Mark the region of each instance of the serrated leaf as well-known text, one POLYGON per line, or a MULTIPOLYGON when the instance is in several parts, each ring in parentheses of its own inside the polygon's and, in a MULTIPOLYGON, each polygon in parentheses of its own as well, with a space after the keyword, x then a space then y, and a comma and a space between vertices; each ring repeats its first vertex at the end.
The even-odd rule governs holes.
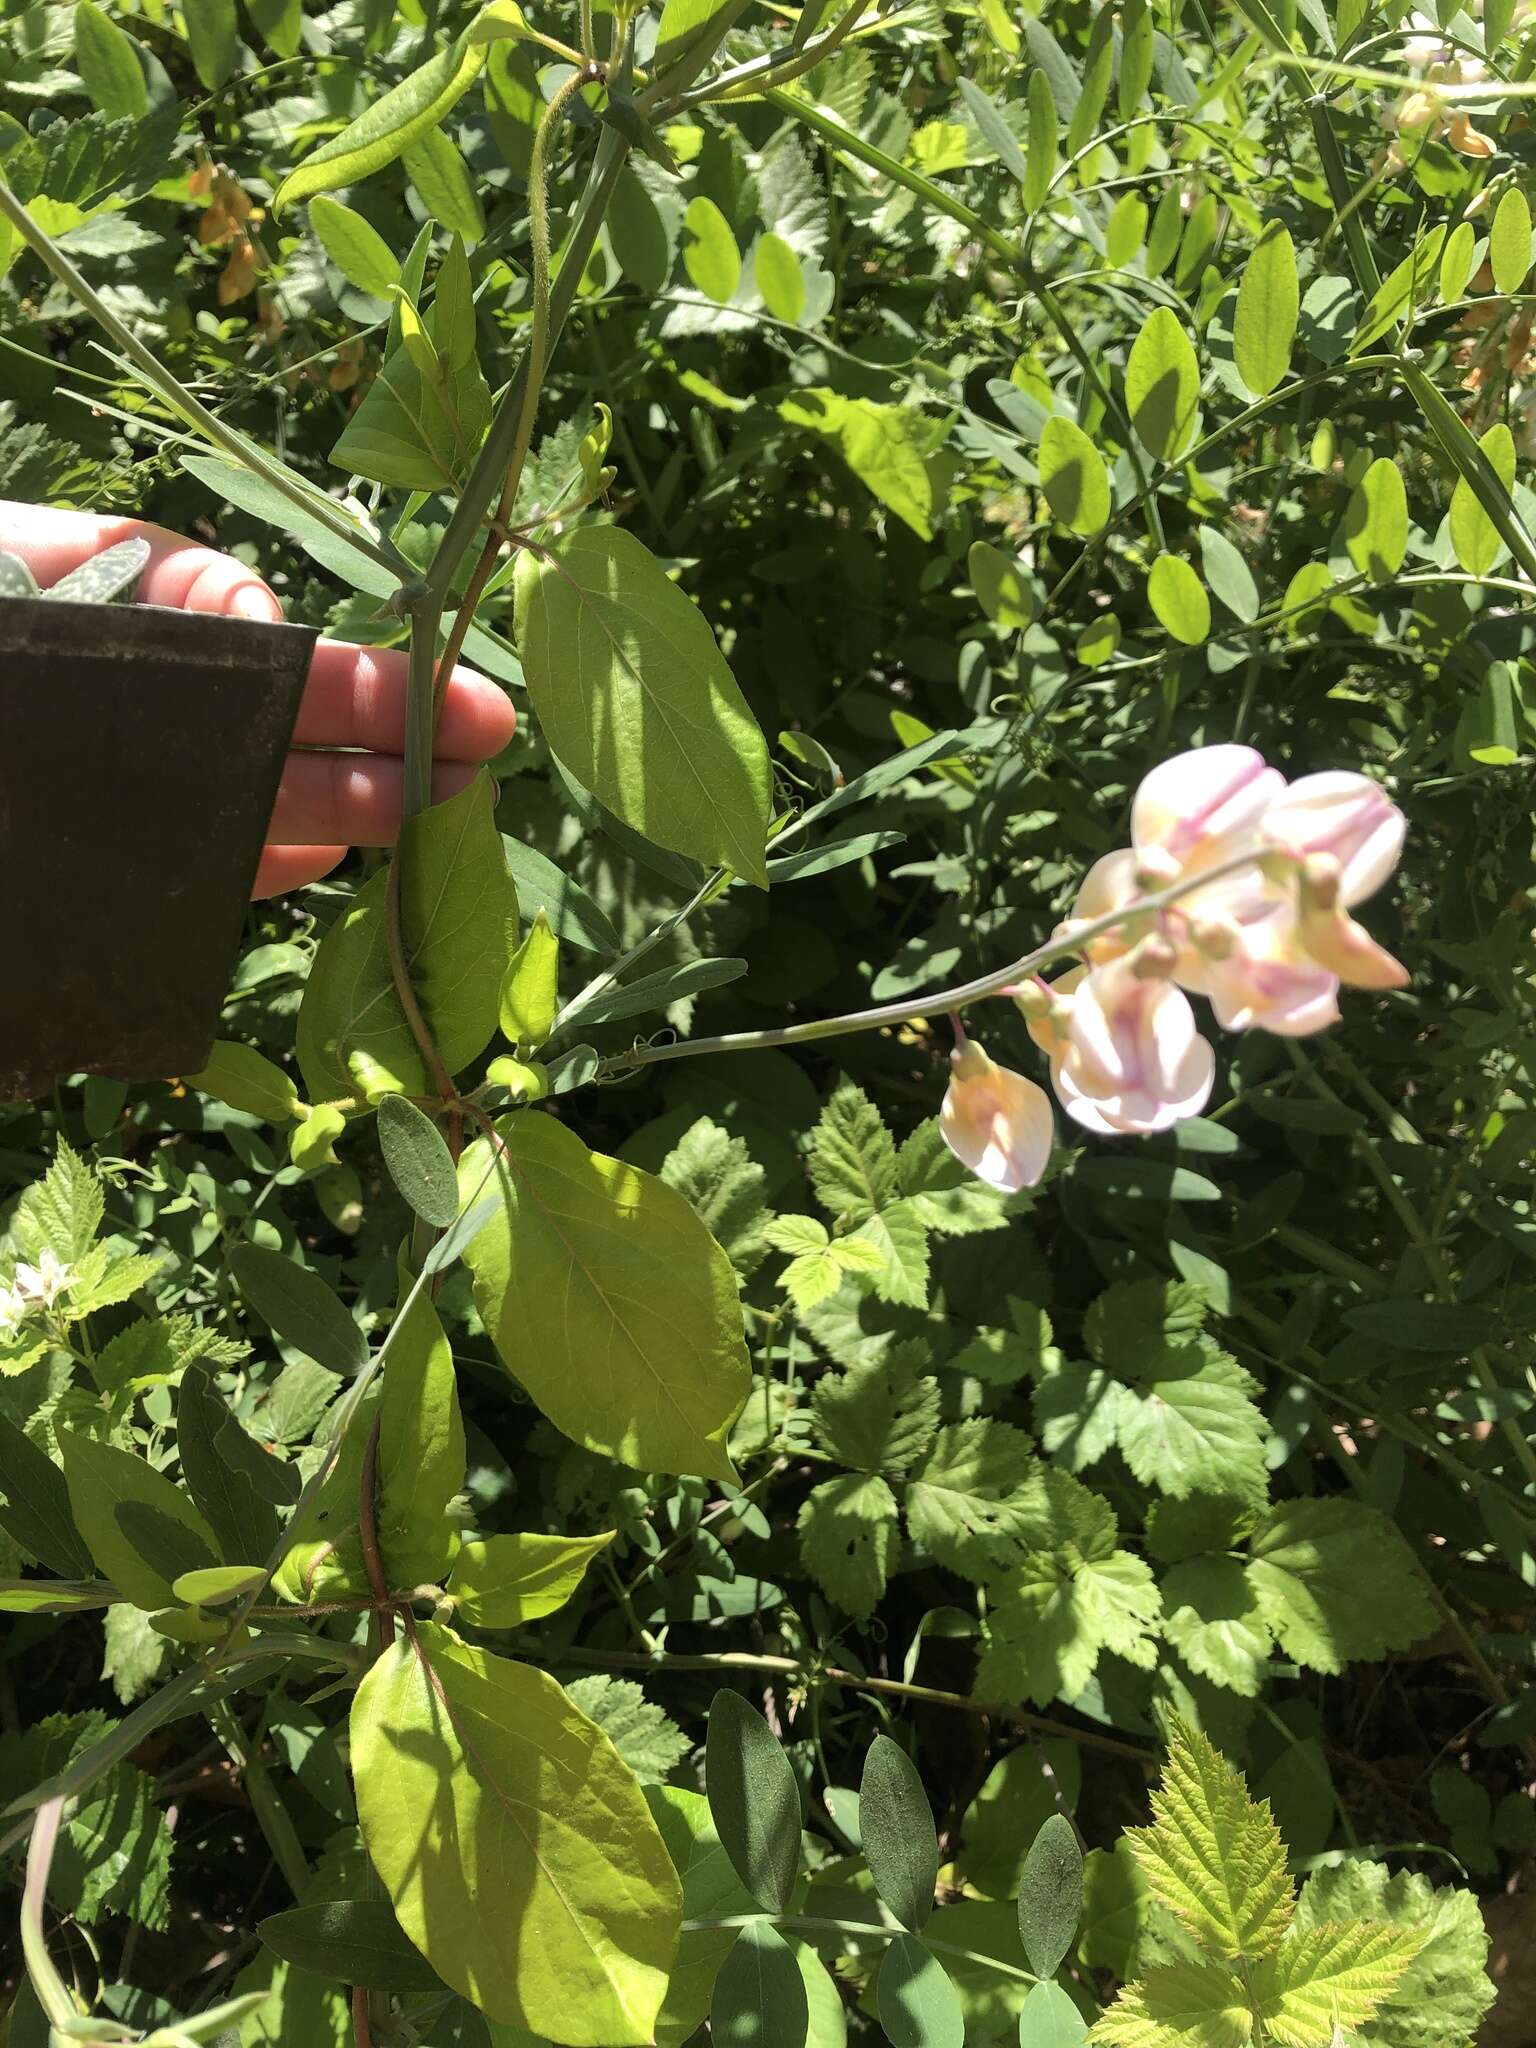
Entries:
POLYGON ((1203 1361, 1183 1377, 1166 1376, 1122 1393, 1114 1409, 1118 1442, 1130 1468, 1139 1480, 1177 1497, 1203 1491, 1240 1490, 1263 1499, 1268 1491, 1265 1451, 1269 1433, 1263 1414, 1246 1394, 1203 1368, 1203 1361))
POLYGON ((859 1810, 861 1845, 879 1896, 905 1928, 918 1934, 932 1913, 941 1855, 930 1806, 917 1768, 901 1746, 884 1734, 877 1736, 866 1755, 861 1778, 859 1810))
POLYGON ((832 1095, 811 1135, 811 1175, 817 1198, 830 1213, 857 1224, 898 1199, 899 1183, 894 1142, 875 1106, 856 1084, 845 1080, 832 1095))
POLYGON ((1213 1962, 1181 1962, 1151 1968, 1133 1984, 1123 1989, 1113 2006, 1099 2019, 1087 2037, 1096 2048, 1181 2048, 1243 2048, 1253 2034, 1252 2010, 1241 1980, 1233 1971, 1213 1962))
POLYGON ((99 1179, 84 1159, 61 1137, 57 1143, 55 1158, 42 1180, 25 1189, 18 1203, 10 1229, 24 1257, 34 1262, 44 1250, 51 1250, 66 1266, 76 1264, 92 1247, 104 1215, 104 1197, 99 1179))
POLYGON ((1404 1871, 1395 1874, 1379 1862, 1355 1858, 1314 1872, 1302 1888, 1294 1921, 1301 1936, 1321 1924, 1387 1923, 1413 1931, 1423 1945, 1359 2034, 1373 2048, 1442 2048, 1447 2041, 1473 2041, 1496 1992, 1485 1970, 1490 1941, 1475 1896, 1466 1890, 1433 1887, 1424 1876, 1404 1871))
POLYGON ((1164 1633, 1196 1674, 1250 1698, 1260 1693, 1273 1636, 1242 1563, 1228 1556, 1197 1556, 1176 1564, 1163 1580, 1164 1633))
POLYGON ((1029 1525, 1024 1505, 1026 1485, 1034 1468, 1033 1444, 1026 1434, 1003 1421, 977 1417, 942 1428, 907 1482, 903 1493, 911 1536, 942 1562, 966 1577, 984 1580, 1016 1557, 1029 1525))
POLYGON ((1026 1696, 1042 1706, 1059 1696, 1074 1700, 1090 1682, 1102 1652, 1110 1651, 1145 1669, 1156 1663, 1155 1628, 1160 1615, 1160 1596, 1147 1565, 1123 1549, 1081 1558, 1074 1547, 1031 1553, 1021 1565, 996 1582, 989 1622, 989 1645, 976 1679, 979 1696, 1000 1700, 1026 1696))
POLYGON ((747 880, 764 885, 769 778, 766 744, 702 614, 635 537, 619 529, 587 527, 552 541, 541 555, 520 553, 515 582, 517 640, 533 708, 551 748, 577 779, 626 824, 671 852, 727 866, 747 880))
POLYGON ((801 1554, 807 1569, 832 1600, 850 1614, 861 1619, 873 1612, 884 1590, 895 1560, 897 1544, 896 1501, 887 1483, 877 1475, 849 1473, 821 1483, 808 1494, 797 1517, 801 1554))
POLYGON ((1251 1541, 1248 1577, 1261 1613, 1287 1655, 1317 1670, 1336 1674, 1349 1662, 1407 1648, 1436 1631, 1437 1617, 1411 1551, 1395 1527, 1376 1511, 1352 1500, 1315 1498, 1281 1503, 1262 1518, 1251 1541), (1368 1601, 1359 1597, 1362 1584, 1371 1587, 1368 1601))
POLYGON ((566 1688, 567 1697, 603 1731, 642 1786, 661 1784, 694 1746, 660 1706, 647 1699, 639 1684, 597 1672, 573 1680, 566 1688))
POLYGON ((868 1472, 905 1472, 929 1446, 939 1417, 939 1389, 934 1379, 918 1377, 896 1365, 882 1362, 857 1366, 842 1374, 824 1373, 813 1390, 811 1406, 819 1443, 844 1465, 868 1472))
POLYGON ((727 1857, 747 1890, 769 1913, 785 1912, 799 1874, 802 1812, 799 1788, 787 1756, 762 1717, 740 1694, 724 1689, 716 1694, 710 1706, 706 1747, 706 1788, 710 1811, 727 1857))
POLYGON ((1296 1932, 1253 1973, 1253 1998, 1262 2014, 1266 2036, 1283 2048, 1309 2048, 1335 2028, 1359 2028, 1390 1995, 1426 1938, 1417 1930, 1369 1922, 1341 1925, 1324 1922, 1296 1932))
POLYGON ((752 1159, 745 1140, 733 1136, 708 1117, 701 1117, 686 1131, 662 1164, 659 1177, 688 1201, 743 1279, 752 1273, 760 1263, 770 1241, 765 1200, 766 1174, 752 1159))
POLYGON ((1268 1808, 1251 1800, 1242 1777, 1203 1734, 1180 1724, 1175 1727, 1160 1787, 1152 1796, 1153 1825, 1127 1831, 1131 1850, 1158 1897, 1212 1956, 1253 1960, 1274 1954, 1291 1920, 1295 1896, 1287 1873, 1285 1847, 1268 1808))

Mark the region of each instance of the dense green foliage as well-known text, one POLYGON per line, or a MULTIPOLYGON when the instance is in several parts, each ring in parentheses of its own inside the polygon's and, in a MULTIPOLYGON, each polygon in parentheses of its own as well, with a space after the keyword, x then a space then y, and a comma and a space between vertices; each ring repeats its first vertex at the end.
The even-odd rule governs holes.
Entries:
MULTIPOLYGON (((0 4, 0 174, 56 258, 0 217, 0 488, 7 497, 135 512, 239 553, 304 621, 362 643, 438 648, 479 555, 478 453, 523 412, 535 431, 464 655, 514 692, 521 729, 486 779, 406 826, 398 922, 442 1078, 390 985, 388 862, 371 851, 296 897, 255 906, 210 1068, 172 1081, 63 1078, 52 1100, 0 1110, 0 1281, 67 1268, 68 1285, 0 1332, 0 1564, 14 1616, 0 1666, 6 1877, 20 1897, 34 1787, 69 1795, 45 1893, 6 1948, 13 2048, 47 2040, 51 1967, 102 2041, 177 2023, 240 2043, 684 2043, 710 2019, 718 2046, 1061 2044, 1427 2048, 1473 2040, 1492 1996, 1477 1894, 1529 1894, 1536 1840, 1532 843, 1532 440, 1530 39, 1506 0, 1428 22, 1364 0, 1144 0, 790 9, 676 0, 638 18, 637 74, 581 82, 576 9, 463 4, 0 4), (1370 915, 1412 978, 1311 1039, 1223 1033, 1205 1112, 1153 1137, 1102 1140, 1063 1119, 1043 1185, 1007 1195, 969 1178, 940 1141, 950 1033, 925 992, 998 969, 1047 938, 1159 760, 1237 739, 1289 774, 1363 768, 1409 816, 1401 876, 1370 915), (893 1019, 837 1038, 636 1063, 632 1049, 837 1016, 874 1003, 893 1019), (534 415, 511 380, 541 347, 540 136, 556 314, 534 415), (211 411, 192 419, 123 357, 126 332, 211 411), (102 1771, 52 1782, 138 1710, 102 1771)), ((967 1015, 1000 1060, 1044 1072, 1012 1003, 967 1015)))

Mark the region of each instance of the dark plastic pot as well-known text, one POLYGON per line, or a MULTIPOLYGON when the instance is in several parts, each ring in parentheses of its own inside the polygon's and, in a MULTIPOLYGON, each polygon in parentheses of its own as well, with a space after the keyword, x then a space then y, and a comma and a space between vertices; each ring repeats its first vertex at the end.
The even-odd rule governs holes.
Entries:
POLYGON ((57 1076, 79 1071, 136 1080, 194 1072, 206 1063, 237 950, 251 886, 316 638, 312 630, 141 606, 0 600, 0 1101, 47 1093, 57 1076))

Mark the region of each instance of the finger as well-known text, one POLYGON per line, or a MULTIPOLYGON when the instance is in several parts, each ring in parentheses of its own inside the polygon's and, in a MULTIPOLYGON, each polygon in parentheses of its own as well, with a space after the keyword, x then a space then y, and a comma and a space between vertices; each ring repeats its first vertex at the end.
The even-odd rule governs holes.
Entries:
MULTIPOLYGON (((355 747, 383 753, 403 754, 405 739, 408 664, 404 654, 322 639, 317 644, 295 734, 300 744, 336 748, 355 747)), ((437 759, 478 762, 489 759, 510 741, 516 726, 515 710, 502 688, 468 668, 456 668, 446 691, 434 749, 437 759)))
POLYGON ((319 879, 333 869, 350 849, 342 845, 315 845, 311 846, 269 846, 264 849, 251 889, 252 901, 297 889, 319 879))
POLYGON ((120 516, 0 502, 0 548, 24 559, 41 587, 47 588, 107 548, 138 537, 148 541, 151 553, 138 589, 138 601, 174 608, 229 615, 270 622, 282 619, 280 602, 260 577, 242 563, 154 524, 120 516))
MULTIPOLYGON (((404 762, 392 756, 298 752, 288 755, 267 835, 270 845, 307 847, 344 842, 348 845, 385 846, 396 841, 402 812, 404 762)), ((435 769, 432 785, 433 802, 440 802, 465 788, 477 772, 469 764, 447 763, 435 769)))

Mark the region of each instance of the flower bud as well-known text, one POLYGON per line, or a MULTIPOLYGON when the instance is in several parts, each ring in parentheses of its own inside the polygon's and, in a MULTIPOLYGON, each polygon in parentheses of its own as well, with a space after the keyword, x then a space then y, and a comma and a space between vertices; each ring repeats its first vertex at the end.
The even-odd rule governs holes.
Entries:
POLYGON ((980 1180, 1009 1193, 1038 1183, 1048 1163, 1054 1139, 1054 1123, 1049 1097, 1037 1084, 1008 1069, 997 1066, 976 1041, 968 1041, 951 1054, 952 1077, 940 1112, 941 1133, 950 1151, 980 1180))

